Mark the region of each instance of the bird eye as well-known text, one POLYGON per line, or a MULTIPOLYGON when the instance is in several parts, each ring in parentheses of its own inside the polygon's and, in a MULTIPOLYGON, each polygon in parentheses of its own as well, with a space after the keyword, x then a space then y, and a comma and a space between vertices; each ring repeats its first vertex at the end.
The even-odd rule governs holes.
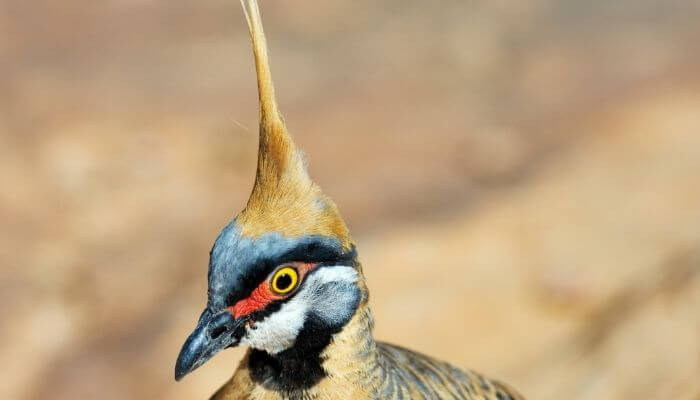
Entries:
POLYGON ((290 293, 296 286, 298 282, 298 272, 293 268, 288 266, 279 269, 273 276, 271 281, 271 285, 272 291, 277 294, 282 295, 290 293))

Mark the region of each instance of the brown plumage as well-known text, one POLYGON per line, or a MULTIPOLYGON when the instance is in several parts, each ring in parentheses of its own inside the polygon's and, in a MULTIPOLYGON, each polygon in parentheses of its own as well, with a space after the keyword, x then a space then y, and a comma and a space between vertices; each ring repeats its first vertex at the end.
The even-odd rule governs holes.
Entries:
POLYGON ((319 187, 311 181, 307 173, 303 156, 296 147, 286 128, 278 108, 268 60, 266 40, 262 27, 257 2, 242 1, 252 40, 259 93, 260 109, 260 132, 258 165, 254 187, 246 208, 239 217, 244 234, 255 237, 267 232, 280 232, 290 236, 296 236, 313 234, 337 237, 346 250, 350 248, 351 242, 348 230, 332 200, 323 194, 319 187))
POLYGON ((321 400, 344 399, 354 400, 377 399, 449 399, 472 400, 526 400, 521 395, 505 384, 487 378, 475 372, 460 370, 446 363, 398 346, 374 341, 372 334, 373 322, 371 312, 365 302, 358 310, 355 316, 342 332, 338 333, 324 352, 324 366, 329 376, 312 388, 303 392, 283 393, 252 381, 248 355, 242 361, 234 376, 210 399, 215 400, 279 400, 283 399, 298 400, 321 400))
POLYGON ((260 106, 260 138, 256 181, 246 208, 222 232, 212 249, 209 278, 209 301, 197 327, 183 347, 176 368, 176 378, 180 379, 226 347, 245 344, 251 347, 231 379, 212 397, 217 400, 310 399, 421 399, 522 400, 521 396, 505 385, 474 372, 460 370, 448 364, 397 346, 375 341, 373 337, 373 319, 368 303, 368 291, 352 240, 336 206, 308 176, 302 155, 288 133, 277 106, 269 65, 265 38, 256 0, 241 0, 251 34, 258 83, 260 106))

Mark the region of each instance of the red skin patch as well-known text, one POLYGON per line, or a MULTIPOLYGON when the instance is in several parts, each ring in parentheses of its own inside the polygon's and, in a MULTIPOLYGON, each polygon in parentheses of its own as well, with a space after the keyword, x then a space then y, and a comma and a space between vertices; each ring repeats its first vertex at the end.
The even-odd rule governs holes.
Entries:
MULTIPOLYGON (((270 280, 276 270, 256 288, 253 291, 249 297, 239 301, 233 306, 228 308, 229 312, 237 319, 251 314, 264 308, 274 301, 283 299, 293 294, 297 289, 286 295, 278 295, 272 292, 270 285, 270 280)), ((311 270, 317 266, 317 264, 297 263, 288 263, 283 266, 291 266, 295 268, 299 274, 297 287, 300 286, 306 274, 311 270)))

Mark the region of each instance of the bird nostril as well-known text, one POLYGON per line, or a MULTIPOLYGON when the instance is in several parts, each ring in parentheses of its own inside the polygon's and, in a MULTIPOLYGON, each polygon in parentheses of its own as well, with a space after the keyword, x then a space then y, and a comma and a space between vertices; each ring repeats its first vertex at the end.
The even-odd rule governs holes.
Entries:
POLYGON ((214 340, 218 339, 221 335, 228 331, 232 329, 234 324, 234 318, 230 313, 226 312, 222 312, 216 316, 209 322, 208 329, 208 334, 211 339, 214 340))
POLYGON ((216 339, 220 336, 227 330, 226 326, 220 326, 213 329, 212 330, 210 334, 212 339, 216 339))

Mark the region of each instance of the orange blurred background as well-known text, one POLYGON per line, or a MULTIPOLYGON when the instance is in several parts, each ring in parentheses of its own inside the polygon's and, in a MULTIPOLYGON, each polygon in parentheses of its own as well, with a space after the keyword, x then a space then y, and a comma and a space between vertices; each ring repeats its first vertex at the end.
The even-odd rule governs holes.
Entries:
MULTIPOLYGON (((412 0, 304 1, 262 1, 279 98, 289 126, 309 158, 311 175, 337 202, 353 232, 368 279, 379 337, 509 381, 533 400, 683 399, 700 400, 700 2, 684 0, 642 0, 424 1, 412 0)), ((208 252, 219 230, 243 207, 253 181, 257 143, 257 97, 248 37, 239 3, 234 0, 167 1, 117 0, 67 2, 6 0, 0 2, 0 299, 0 399, 204 399, 232 374, 242 350, 228 350, 177 385, 173 378, 174 359, 205 303, 208 252)))

